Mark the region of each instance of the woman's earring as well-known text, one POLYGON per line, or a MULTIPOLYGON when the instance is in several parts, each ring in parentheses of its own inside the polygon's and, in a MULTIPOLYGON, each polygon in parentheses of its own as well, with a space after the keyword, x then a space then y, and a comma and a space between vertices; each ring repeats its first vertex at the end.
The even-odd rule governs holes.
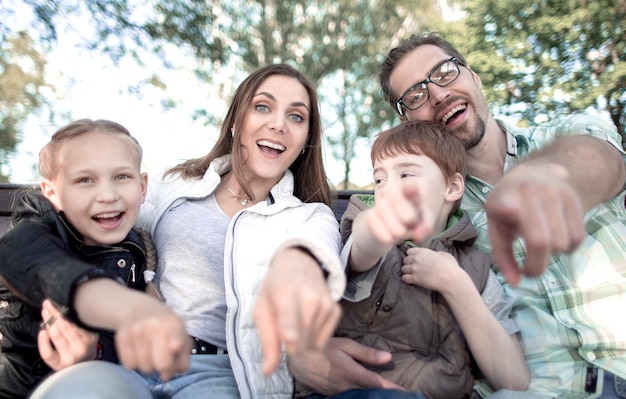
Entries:
POLYGON ((234 129, 232 126, 230 130, 231 131, 231 135, 233 138, 235 134, 234 129))
POLYGON ((302 149, 300 153, 300 155, 303 155, 305 152, 305 147, 302 147, 302 149))

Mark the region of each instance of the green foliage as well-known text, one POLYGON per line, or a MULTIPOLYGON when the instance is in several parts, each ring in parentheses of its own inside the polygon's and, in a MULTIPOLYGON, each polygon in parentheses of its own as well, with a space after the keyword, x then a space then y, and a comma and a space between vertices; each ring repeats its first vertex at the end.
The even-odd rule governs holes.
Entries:
POLYGON ((622 135, 626 134, 626 116, 624 109, 626 102, 626 32, 624 22, 626 18, 626 5, 623 1, 603 0, 590 1, 582 0, 513 0, 509 1, 485 0, 469 0, 466 5, 467 16, 466 20, 470 51, 467 57, 473 68, 481 76, 487 98, 495 104, 503 113, 519 114, 529 122, 541 115, 551 117, 592 107, 607 110, 622 135))
MULTIPOLYGON (((47 0, 23 0, 33 13, 33 23, 44 44, 54 45, 63 26, 71 25, 71 20, 79 20, 81 40, 85 49, 107 53, 116 63, 128 56, 143 65, 146 52, 157 57, 167 69, 174 66, 167 50, 173 46, 194 56, 196 77, 207 82, 215 81, 214 73, 230 68, 247 73, 267 63, 283 62, 292 64, 319 84, 324 113, 327 136, 335 157, 344 163, 346 185, 348 180, 356 143, 395 123, 395 113, 381 98, 377 75, 380 63, 397 36, 431 28, 441 19, 436 0, 322 0, 318 2, 265 0, 235 0, 228 2, 208 2, 204 0, 150 0, 142 3, 125 0, 68 0, 51 2, 47 0)), ((157 76, 149 76, 130 89, 137 92, 143 83, 167 90, 167 84, 157 76)), ((199 109, 190 117, 215 124, 220 122, 209 110, 199 109)), ((177 101, 165 99, 161 103, 165 109, 177 106, 177 101)), ((14 13, 13 9, 0 7, 0 16, 14 13)), ((11 30, 0 21, 0 33, 11 30)))
MULTIPOLYGON (((228 2, 199 0, 148 0, 144 2, 125 0, 22 0, 32 12, 34 26, 43 45, 53 46, 63 28, 81 34, 82 46, 88 50, 106 53, 116 62, 128 56, 143 66, 147 54, 157 57, 165 68, 173 68, 178 60, 172 59, 170 48, 175 47, 194 57, 194 73, 198 79, 218 85, 215 73, 229 69, 247 73, 264 64, 282 62, 294 65, 318 83, 324 108, 325 128, 333 155, 344 163, 346 185, 348 180, 356 143, 396 123, 395 112, 381 99, 378 78, 379 66, 389 49, 401 38, 415 32, 436 29, 441 26, 441 13, 436 0, 321 0, 316 2, 265 0, 233 0, 228 2)), ((138 93, 144 83, 167 91, 167 82, 156 75, 150 75, 129 89, 138 93)), ((219 117, 199 105, 191 117, 213 124, 219 124, 219 117)), ((0 35, 11 30, 4 22, 11 19, 15 12, 10 6, 0 6, 0 35)), ((181 101, 166 99, 160 102, 165 109, 176 107, 181 101)), ((492 57, 485 57, 485 63, 496 63, 492 57)))
MULTIPOLYGON (((149 0, 141 2, 126 0, 24 0, 0 3, 0 157, 0 166, 5 165, 19 140, 19 124, 45 101, 42 94, 45 61, 28 35, 18 33, 11 21, 22 20, 24 8, 32 12, 31 26, 37 35, 37 48, 53 47, 63 27, 79 33, 85 49, 106 53, 116 62, 128 56, 141 65, 146 62, 146 53, 158 58, 164 68, 172 68, 178 60, 171 58, 171 47, 181 49, 195 60, 193 67, 197 79, 208 82, 218 82, 214 74, 229 69, 246 73, 266 63, 285 62, 294 65, 318 83, 323 109, 325 131, 334 157, 343 161, 346 186, 356 144, 397 122, 394 112, 380 96, 378 68, 387 52, 400 38, 426 30, 444 30, 448 39, 464 52, 471 66, 482 79, 485 95, 496 113, 521 116, 521 124, 531 123, 538 117, 550 117, 591 107, 607 110, 621 133, 625 135, 626 117, 626 43, 626 2, 610 0, 447 0, 449 5, 463 5, 467 14, 463 21, 443 24, 437 0, 321 0, 316 2, 265 0, 208 1, 204 0, 149 0)), ((144 83, 166 91, 168 82, 152 74, 131 89, 138 91, 144 83)), ((218 125, 220 116, 200 107, 191 117, 218 125)), ((176 107, 180 101, 166 99, 161 102, 164 108, 176 107)))
POLYGON ((283 62, 292 64, 318 83, 321 99, 324 106, 325 128, 333 156, 344 163, 344 187, 347 187, 355 147, 358 140, 367 138, 394 122, 395 116, 392 109, 381 99, 378 75, 380 64, 398 32, 415 31, 440 18, 434 1, 406 1, 329 0, 314 2, 265 0, 256 2, 246 2, 246 6, 234 11, 231 38, 235 42, 234 51, 241 59, 245 70, 251 71, 268 62, 283 62), (419 8, 420 14, 414 13, 419 8))
POLYGON ((3 172, 8 165, 8 158, 14 152, 21 137, 21 127, 25 119, 42 105, 43 99, 40 90, 47 85, 44 80, 45 60, 41 54, 34 48, 32 38, 25 32, 19 32, 15 37, 6 37, 0 46, 0 182, 8 182, 9 173, 3 172))

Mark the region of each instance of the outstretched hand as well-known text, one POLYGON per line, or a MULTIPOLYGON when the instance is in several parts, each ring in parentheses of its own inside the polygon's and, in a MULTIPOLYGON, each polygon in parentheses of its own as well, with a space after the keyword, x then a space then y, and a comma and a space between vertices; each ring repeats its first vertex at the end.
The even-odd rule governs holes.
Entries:
POLYGON ((393 244, 400 239, 406 239, 409 235, 415 242, 420 242, 432 233, 435 223, 435 215, 427 211, 421 202, 421 194, 417 186, 412 184, 405 184, 391 186, 377 195, 375 205, 367 211, 367 223, 370 231, 380 243, 393 244))
POLYGON ((126 287, 111 279, 105 278, 95 278, 78 285, 74 297, 74 307, 81 321, 89 326, 115 331, 115 344, 120 362, 126 367, 138 370, 143 373, 157 371, 163 380, 168 380, 175 374, 185 371, 189 367, 192 342, 186 330, 184 321, 163 303, 152 296, 126 287))
POLYGON ((262 283, 258 299, 254 311, 254 320, 258 330, 263 352, 263 371, 265 375, 271 374, 279 363, 282 344, 288 354, 296 354, 308 350, 322 348, 334 331, 341 313, 339 305, 332 298, 319 265, 313 258, 301 250, 294 248, 288 248, 275 256, 272 264, 262 283))
POLYGON ((549 173, 539 165, 520 165, 502 177, 487 200, 486 209, 489 226, 488 231, 492 247, 492 257, 507 281, 513 285, 517 285, 520 279, 520 267, 515 260, 513 252, 513 243, 518 237, 523 239, 526 247, 526 257, 521 273, 529 277, 540 276, 547 268, 550 256, 556 253, 568 253, 574 251, 583 240, 585 233, 583 220, 584 214, 583 205, 576 192, 561 176, 549 173))
POLYGON ((184 323, 178 316, 165 305, 146 295, 141 294, 154 303, 144 306, 136 306, 133 312, 129 312, 127 317, 116 332, 115 341, 117 350, 121 363, 129 368, 138 370, 144 373, 155 371, 160 374, 161 379, 168 380, 176 374, 188 370, 192 343, 190 338, 187 334, 184 323))
POLYGON ((81 328, 65 319, 61 313, 52 303, 49 299, 45 299, 42 305, 42 327, 38 335, 38 347, 41 358, 51 369, 58 371, 79 362, 96 359, 96 354, 99 334, 81 328))

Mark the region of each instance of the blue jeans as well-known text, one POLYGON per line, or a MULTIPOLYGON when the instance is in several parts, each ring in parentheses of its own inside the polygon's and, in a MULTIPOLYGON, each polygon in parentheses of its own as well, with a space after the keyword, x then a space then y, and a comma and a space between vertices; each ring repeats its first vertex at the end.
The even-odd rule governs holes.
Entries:
POLYGON ((239 393, 228 355, 192 355, 189 369, 185 372, 177 375, 168 381, 161 381, 157 373, 153 373, 143 376, 136 372, 119 365, 103 361, 95 361, 80 363, 55 373, 43 382, 32 395, 31 399, 83 399, 87 397, 95 397, 102 399, 175 399, 218 398, 222 399, 239 398, 239 393))
POLYGON ((30 399, 54 399, 58 398, 71 399, 97 398, 102 399, 151 399, 152 396, 144 380, 135 372, 117 364, 104 361, 90 361, 76 364, 54 373, 44 380, 31 395, 30 399))
POLYGON ((619 398, 626 398, 626 380, 616 376, 609 372, 605 371, 604 374, 603 389, 601 397, 604 398, 614 399, 619 398))
POLYGON ((419 393, 388 389, 352 389, 329 397, 319 394, 313 394, 306 397, 306 399, 326 399, 324 398, 333 399, 426 399, 423 395, 419 393))
POLYGON ((189 369, 185 372, 177 375, 168 381, 161 381, 157 373, 152 373, 144 377, 149 386, 154 399, 186 399, 209 398, 240 398, 239 393, 228 355, 192 355, 189 369))

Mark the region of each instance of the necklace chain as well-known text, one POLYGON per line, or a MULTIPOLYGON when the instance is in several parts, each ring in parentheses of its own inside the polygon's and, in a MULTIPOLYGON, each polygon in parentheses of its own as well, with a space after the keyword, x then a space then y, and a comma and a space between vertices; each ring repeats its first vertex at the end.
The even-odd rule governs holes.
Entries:
POLYGON ((245 207, 247 204, 249 200, 250 199, 246 196, 243 196, 238 194, 231 189, 231 188, 227 186, 228 191, 234 196, 237 198, 242 200, 241 203, 241 205, 245 207))

